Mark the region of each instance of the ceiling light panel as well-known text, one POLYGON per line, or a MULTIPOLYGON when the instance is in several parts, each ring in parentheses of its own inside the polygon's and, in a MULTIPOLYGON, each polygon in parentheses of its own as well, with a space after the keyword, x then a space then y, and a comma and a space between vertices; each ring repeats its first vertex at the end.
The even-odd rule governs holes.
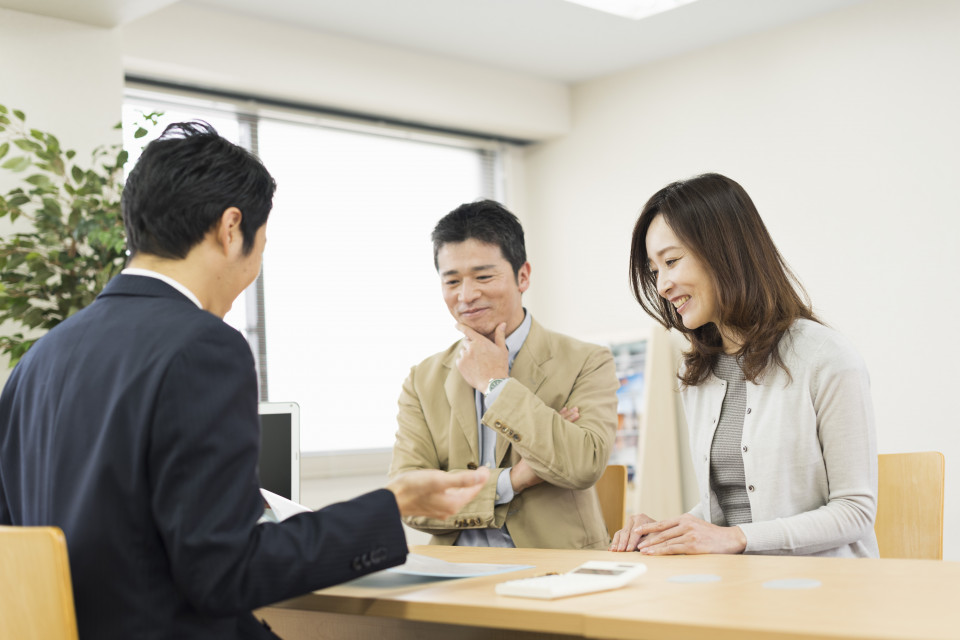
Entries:
POLYGON ((683 5, 692 3, 697 0, 565 0, 575 4, 634 20, 638 20, 671 10, 683 5))

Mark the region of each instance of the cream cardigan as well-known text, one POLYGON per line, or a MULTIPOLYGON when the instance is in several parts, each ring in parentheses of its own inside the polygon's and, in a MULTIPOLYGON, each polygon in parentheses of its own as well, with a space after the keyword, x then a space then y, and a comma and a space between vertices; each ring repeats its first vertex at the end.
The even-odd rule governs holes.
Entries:
MULTIPOLYGON (((798 320, 781 340, 780 354, 791 375, 776 366, 767 370, 757 385, 747 381, 746 396, 747 407, 741 444, 746 482, 753 523, 739 525, 747 538, 745 553, 814 555, 844 557, 878 557, 878 548, 873 527, 876 511, 877 481, 877 457, 874 416, 865 364, 849 343, 834 330, 808 320, 798 320)), ((698 483, 700 501, 689 513, 718 525, 726 525, 710 483, 710 449, 727 384, 712 375, 701 384, 684 388, 682 398, 690 433, 690 448, 698 483)))

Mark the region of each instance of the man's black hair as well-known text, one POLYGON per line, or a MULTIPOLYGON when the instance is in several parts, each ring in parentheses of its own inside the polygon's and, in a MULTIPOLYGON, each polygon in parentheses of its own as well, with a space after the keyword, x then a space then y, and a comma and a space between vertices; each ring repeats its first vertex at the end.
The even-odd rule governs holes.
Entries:
POLYGON ((439 270, 438 253, 444 244, 463 242, 472 238, 481 242, 498 246, 503 256, 510 263, 516 277, 521 267, 527 262, 523 229, 517 217, 496 201, 483 199, 461 205, 442 218, 435 227, 431 235, 433 243, 435 267, 439 270))
POLYGON ((183 259, 218 222, 226 208, 237 207, 242 213, 240 228, 243 235, 243 252, 248 253, 252 249, 258 229, 266 222, 271 209, 276 183, 261 162, 249 152, 221 137, 211 125, 201 121, 170 124, 160 136, 148 145, 126 180, 122 196, 122 211, 130 256, 142 253, 173 259, 183 259))

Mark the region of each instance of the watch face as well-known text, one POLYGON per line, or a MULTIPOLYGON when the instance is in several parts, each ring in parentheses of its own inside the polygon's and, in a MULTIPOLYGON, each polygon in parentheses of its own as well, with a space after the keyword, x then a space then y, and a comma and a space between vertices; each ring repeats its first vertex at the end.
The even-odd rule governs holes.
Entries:
POLYGON ((491 391, 506 380, 504 379, 491 379, 488 384, 487 390, 484 395, 488 395, 491 391))

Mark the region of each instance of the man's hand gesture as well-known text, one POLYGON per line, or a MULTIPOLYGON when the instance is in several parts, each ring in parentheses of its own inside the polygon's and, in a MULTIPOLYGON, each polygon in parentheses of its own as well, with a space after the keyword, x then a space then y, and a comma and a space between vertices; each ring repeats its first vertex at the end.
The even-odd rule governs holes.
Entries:
POLYGON ((486 466, 472 471, 448 472, 437 470, 415 470, 397 476, 387 486, 395 495, 401 516, 423 516, 440 519, 444 519, 456 514, 478 494, 489 477, 490 471, 486 466))
POLYGON ((462 323, 458 323, 456 327, 464 336, 460 353, 456 362, 458 369, 466 382, 479 391, 485 391, 490 380, 496 378, 507 378, 509 374, 509 355, 505 340, 506 323, 499 324, 495 329, 493 341, 475 331, 462 323))

